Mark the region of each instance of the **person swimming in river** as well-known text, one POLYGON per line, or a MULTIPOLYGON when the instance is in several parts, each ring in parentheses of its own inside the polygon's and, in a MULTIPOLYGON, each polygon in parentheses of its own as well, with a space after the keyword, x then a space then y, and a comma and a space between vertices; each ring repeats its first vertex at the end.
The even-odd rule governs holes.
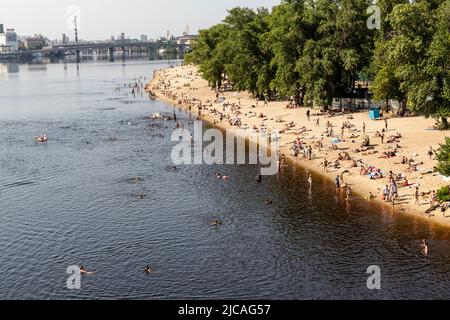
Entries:
POLYGON ((266 201, 266 205, 270 205, 273 204, 273 200, 270 198, 269 197, 266 201))
POLYGON ((95 275, 95 272, 88 272, 86 268, 83 266, 81 266, 80 269, 80 274, 83 275, 95 275))
POLYGON ((262 175, 258 175, 256 178, 256 182, 259 183, 263 182, 262 181, 262 175))
POLYGON ((335 180, 335 183, 336 189, 340 189, 341 186, 340 181, 341 181, 340 176, 337 176, 335 180))
POLYGON ((222 173, 217 173, 215 174, 218 179, 221 179, 226 181, 230 179, 230 176, 226 176, 221 174, 222 173))
POLYGON ((153 271, 150 267, 150 266, 147 265, 144 269, 144 272, 147 274, 153 273, 153 271))

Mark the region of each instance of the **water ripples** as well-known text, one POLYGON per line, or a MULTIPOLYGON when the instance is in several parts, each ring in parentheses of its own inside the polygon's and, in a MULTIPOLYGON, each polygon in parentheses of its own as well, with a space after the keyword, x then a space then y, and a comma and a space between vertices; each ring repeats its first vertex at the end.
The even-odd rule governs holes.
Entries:
MULTIPOLYGON (((68 90, 68 98, 57 113, 51 114, 44 109, 36 116, 31 96, 20 97, 29 105, 29 119, 0 120, 0 201, 0 240, 4 247, 0 261, 4 271, 0 276, 0 298, 89 299, 138 299, 227 298, 339 299, 440 298, 449 297, 450 233, 400 214, 395 215, 376 205, 368 206, 364 200, 356 199, 348 203, 337 194, 333 186, 314 176, 316 184, 311 192, 306 181, 307 173, 299 168, 286 168, 277 176, 267 177, 259 184, 254 181, 260 170, 257 166, 172 166, 170 155, 173 144, 169 139, 175 123, 149 120, 148 115, 153 113, 172 114, 172 107, 139 97, 135 99, 113 91, 111 87, 139 76, 142 70, 162 65, 141 62, 124 67, 120 64, 110 66, 108 73, 114 81, 107 80, 102 72, 103 65, 92 65, 83 70, 88 76, 72 79, 78 86, 61 79, 52 83, 55 91, 68 90), (67 266, 81 264, 98 273, 93 277, 83 277, 81 291, 73 292, 65 289, 67 266), (383 270, 383 293, 371 293, 365 288, 367 266, 377 264, 383 270), (423 238, 429 238, 432 249, 428 258, 421 253, 420 244, 423 238), (50 135, 48 144, 37 144, 31 139, 44 130, 50 135), (142 270, 146 264, 155 269, 155 274, 145 275, 142 270), (216 179, 215 172, 231 176, 230 181, 216 179), (220 219, 222 226, 210 225, 213 219, 220 219), (80 98, 78 89, 91 86, 80 98), (268 197, 274 201, 272 205, 265 204, 268 197)), ((14 98, 0 93, 0 105, 14 105, 14 98)), ((38 105, 52 104, 51 95, 41 95, 38 105)), ((21 87, 38 86, 40 82, 22 80, 21 87)), ((178 112, 179 121, 187 122, 188 116, 178 112)))

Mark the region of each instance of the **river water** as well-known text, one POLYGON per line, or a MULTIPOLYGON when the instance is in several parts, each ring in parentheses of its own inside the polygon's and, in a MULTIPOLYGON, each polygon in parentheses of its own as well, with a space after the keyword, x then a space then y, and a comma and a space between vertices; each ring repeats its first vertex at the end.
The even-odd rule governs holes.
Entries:
MULTIPOLYGON (((315 175, 312 192, 307 183, 308 173, 297 167, 286 168, 278 175, 264 178, 261 184, 254 182, 260 168, 251 165, 231 166, 181 166, 172 171, 170 154, 174 144, 169 140, 175 124, 150 120, 148 116, 156 112, 173 114, 172 107, 139 94, 133 97, 129 88, 115 89, 140 77, 151 77, 154 70, 178 63, 131 60, 124 62, 90 62, 77 64, 0 65, 0 267, 0 299, 224 299, 259 298, 272 299, 450 299, 450 233, 445 229, 428 224, 359 199, 346 202, 325 179, 315 175), (67 268, 72 265, 83 265, 98 274, 81 278, 81 290, 66 289, 67 268), (373 264, 381 268, 381 290, 367 290, 367 268, 373 264), (48 144, 37 144, 32 138, 45 131, 50 137, 48 144), (425 258, 420 248, 422 239, 430 239, 430 254, 425 258), (221 172, 232 177, 229 182, 218 181, 213 172, 221 172), (220 227, 212 227, 209 222, 216 217, 224 222, 220 227), (155 272, 147 276, 142 270, 148 264, 155 272), (272 206, 264 204, 268 196, 274 200, 272 206)), ((178 120, 186 122, 190 115, 177 110, 178 120)))

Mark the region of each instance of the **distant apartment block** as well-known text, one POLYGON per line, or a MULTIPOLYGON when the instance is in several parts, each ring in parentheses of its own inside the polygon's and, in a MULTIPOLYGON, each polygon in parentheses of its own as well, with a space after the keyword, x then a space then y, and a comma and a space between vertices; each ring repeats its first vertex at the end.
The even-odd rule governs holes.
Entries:
POLYGON ((197 37, 196 35, 186 35, 188 34, 179 37, 176 37, 175 39, 177 43, 177 44, 184 45, 191 45, 193 42, 197 37))
POLYGON ((0 23, 0 53, 18 52, 18 46, 19 48, 18 42, 18 38, 16 33, 14 29, 4 29, 4 25, 0 23))
POLYGON ((33 37, 29 37, 25 39, 24 45, 27 50, 39 50, 43 48, 45 44, 44 38, 40 36, 37 36, 33 37))

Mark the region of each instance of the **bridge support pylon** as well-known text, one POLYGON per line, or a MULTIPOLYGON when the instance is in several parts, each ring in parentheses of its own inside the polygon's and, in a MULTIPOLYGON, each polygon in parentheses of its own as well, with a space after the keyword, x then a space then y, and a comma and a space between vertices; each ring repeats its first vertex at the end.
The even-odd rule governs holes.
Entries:
POLYGON ((114 49, 115 48, 111 47, 109 49, 109 58, 110 62, 113 62, 114 60, 114 49))

